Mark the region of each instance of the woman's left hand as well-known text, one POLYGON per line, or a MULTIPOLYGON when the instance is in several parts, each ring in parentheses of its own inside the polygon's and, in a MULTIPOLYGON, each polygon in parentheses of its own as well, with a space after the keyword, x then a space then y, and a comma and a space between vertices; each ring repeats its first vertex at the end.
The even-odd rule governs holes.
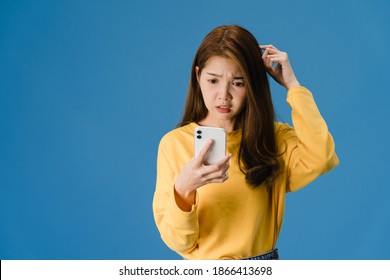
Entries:
POLYGON ((289 61, 288 56, 286 52, 282 52, 272 45, 260 45, 260 47, 264 52, 262 56, 262 59, 266 69, 273 79, 283 86, 288 90, 292 87, 300 85, 296 78, 292 68, 289 61))

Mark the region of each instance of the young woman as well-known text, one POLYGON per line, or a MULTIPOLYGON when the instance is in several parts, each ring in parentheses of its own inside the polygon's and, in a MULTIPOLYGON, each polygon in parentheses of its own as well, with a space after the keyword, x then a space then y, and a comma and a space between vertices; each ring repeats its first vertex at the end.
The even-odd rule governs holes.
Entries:
POLYGON ((286 53, 271 45, 260 46, 252 34, 240 26, 221 26, 211 31, 202 42, 194 58, 184 115, 181 124, 162 138, 158 151, 156 189, 153 202, 154 217, 163 241, 173 250, 186 259, 278 259, 276 245, 282 224, 286 193, 300 189, 338 164, 333 140, 309 90, 301 86, 295 76, 286 53), (214 165, 205 165, 205 156, 212 145, 212 141, 207 143, 198 157, 194 158, 194 128, 199 125, 224 128, 227 132, 226 157, 214 165), (292 108, 293 127, 275 121, 275 115, 266 72, 287 90, 287 102, 292 108))

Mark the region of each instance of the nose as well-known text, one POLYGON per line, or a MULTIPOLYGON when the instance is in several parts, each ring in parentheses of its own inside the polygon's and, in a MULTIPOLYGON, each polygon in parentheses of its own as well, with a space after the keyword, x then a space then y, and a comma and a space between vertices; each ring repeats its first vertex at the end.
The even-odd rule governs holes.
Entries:
POLYGON ((232 95, 230 93, 230 85, 228 84, 224 84, 226 85, 221 85, 221 86, 218 90, 218 99, 223 100, 230 100, 232 99, 232 95))

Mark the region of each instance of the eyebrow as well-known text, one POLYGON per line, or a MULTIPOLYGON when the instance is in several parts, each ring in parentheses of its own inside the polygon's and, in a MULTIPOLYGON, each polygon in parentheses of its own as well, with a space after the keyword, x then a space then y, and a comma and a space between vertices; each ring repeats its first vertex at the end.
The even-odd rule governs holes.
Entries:
MULTIPOLYGON (((206 72, 206 74, 210 74, 209 75, 221 78, 222 76, 223 75, 212 73, 206 72)), ((242 77, 233 77, 234 80, 239 79, 245 79, 242 77)))

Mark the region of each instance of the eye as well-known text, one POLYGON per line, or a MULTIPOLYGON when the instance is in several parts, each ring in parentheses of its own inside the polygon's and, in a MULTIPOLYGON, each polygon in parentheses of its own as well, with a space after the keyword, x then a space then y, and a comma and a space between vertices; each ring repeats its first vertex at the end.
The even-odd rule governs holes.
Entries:
POLYGON ((245 84, 244 83, 239 81, 236 81, 232 83, 234 86, 239 87, 245 87, 245 84))
POLYGON ((219 81, 216 79, 209 79, 208 82, 212 84, 215 84, 219 81))

